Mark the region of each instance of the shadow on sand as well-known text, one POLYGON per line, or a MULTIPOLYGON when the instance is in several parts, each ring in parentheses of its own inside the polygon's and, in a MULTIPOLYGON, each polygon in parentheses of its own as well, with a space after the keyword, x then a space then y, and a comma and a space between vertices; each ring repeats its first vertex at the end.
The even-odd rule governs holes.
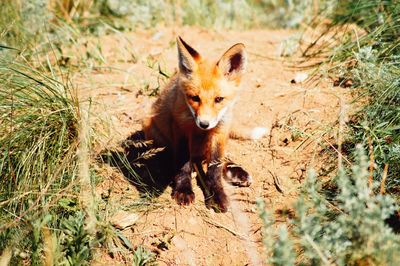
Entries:
POLYGON ((142 196, 158 197, 163 193, 170 183, 175 172, 173 168, 172 159, 172 155, 165 150, 158 149, 150 143, 146 143, 145 140, 143 131, 137 131, 127 138, 122 144, 123 151, 106 151, 100 156, 103 162, 105 162, 114 167, 118 168, 129 182, 136 187, 136 188, 142 196))

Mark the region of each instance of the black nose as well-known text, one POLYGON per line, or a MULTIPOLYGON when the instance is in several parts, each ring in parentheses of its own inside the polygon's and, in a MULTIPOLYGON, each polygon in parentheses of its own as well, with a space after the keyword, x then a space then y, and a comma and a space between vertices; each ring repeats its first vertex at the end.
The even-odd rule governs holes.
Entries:
POLYGON ((200 127, 204 129, 208 128, 209 126, 209 122, 207 121, 200 121, 199 124, 200 127))

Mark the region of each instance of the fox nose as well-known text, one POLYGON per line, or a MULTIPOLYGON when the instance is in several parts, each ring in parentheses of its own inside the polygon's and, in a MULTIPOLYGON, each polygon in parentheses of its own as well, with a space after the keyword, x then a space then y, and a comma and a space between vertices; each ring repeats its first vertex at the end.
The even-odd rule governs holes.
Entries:
POLYGON ((207 129, 209 127, 210 123, 207 121, 199 121, 199 126, 203 129, 207 129))

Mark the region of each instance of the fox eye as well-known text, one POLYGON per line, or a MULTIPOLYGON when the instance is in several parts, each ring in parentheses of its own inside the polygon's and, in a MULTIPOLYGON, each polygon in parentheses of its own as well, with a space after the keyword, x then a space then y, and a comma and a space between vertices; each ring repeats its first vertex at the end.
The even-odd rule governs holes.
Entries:
POLYGON ((195 95, 196 96, 190 96, 190 99, 195 102, 200 102, 200 100, 199 96, 195 95))
POLYGON ((224 99, 224 97, 216 97, 215 100, 216 103, 219 103, 223 101, 224 99))

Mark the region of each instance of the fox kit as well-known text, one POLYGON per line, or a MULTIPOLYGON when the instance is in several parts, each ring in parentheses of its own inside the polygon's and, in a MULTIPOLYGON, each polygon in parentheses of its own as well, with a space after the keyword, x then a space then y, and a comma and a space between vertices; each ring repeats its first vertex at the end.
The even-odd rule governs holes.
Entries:
MULTIPOLYGON (((231 133, 232 111, 240 90, 240 84, 241 78, 246 69, 247 57, 244 45, 240 43, 236 44, 227 50, 217 62, 206 60, 178 36, 177 41, 179 64, 179 71, 171 80, 152 107, 152 114, 144 121, 143 128, 146 140, 153 140, 155 145, 165 147, 171 153, 171 161, 177 169, 173 178, 173 189, 172 196, 180 205, 188 205, 194 201, 194 195, 191 182, 191 174, 196 171, 198 182, 204 192, 206 205, 222 212, 226 212, 228 208, 228 200, 222 185, 222 177, 232 184, 240 186, 249 186, 251 182, 251 176, 239 166, 231 162, 224 162, 225 145, 230 135, 238 137, 236 133, 231 133)), ((265 133, 265 128, 256 128, 251 137, 256 138, 265 133)))

